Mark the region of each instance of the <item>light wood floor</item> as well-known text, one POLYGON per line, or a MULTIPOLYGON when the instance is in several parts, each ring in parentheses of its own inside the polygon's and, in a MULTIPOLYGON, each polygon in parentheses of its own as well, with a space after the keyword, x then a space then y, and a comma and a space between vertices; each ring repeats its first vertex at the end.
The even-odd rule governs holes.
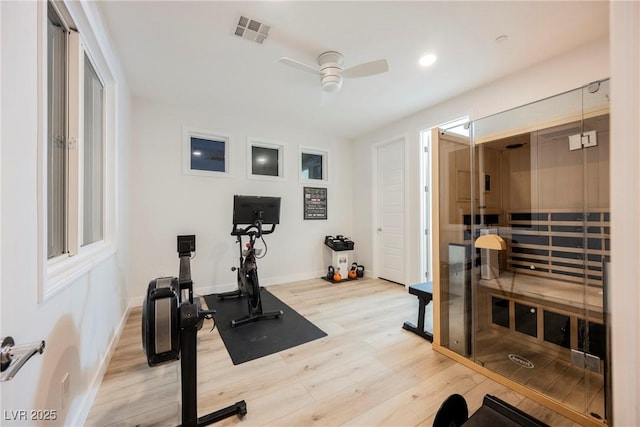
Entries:
POLYGON ((602 374, 598 374, 573 365, 569 359, 568 350, 562 349, 555 350, 535 345, 517 338, 517 333, 512 332, 502 333, 494 330, 486 332, 480 337, 476 348, 477 354, 477 360, 481 361, 485 367, 515 381, 525 385, 529 388, 540 392, 558 401, 578 412, 588 414, 596 414, 600 417, 604 417, 604 379, 602 374), (516 365, 507 359, 508 353, 515 353, 534 363, 534 367, 530 369, 516 365))
MULTIPOLYGON (((318 279, 269 287, 270 291, 327 333, 327 337, 269 356, 234 366, 216 329, 210 334, 211 322, 206 322, 198 334, 198 407, 200 416, 242 400, 246 400, 248 412, 243 419, 229 418, 214 425, 269 426, 431 426, 435 413, 445 398, 454 393, 465 395, 471 413, 480 406, 483 396, 488 393, 499 397, 553 426, 575 426, 573 422, 432 350, 430 342, 400 328, 405 320, 416 321, 417 299, 407 293, 404 287, 380 280, 369 279, 333 284, 318 279)), ((147 366, 141 343, 141 312, 140 308, 132 310, 87 421, 88 426, 171 426, 180 424, 180 389, 179 362, 152 368, 147 366)))

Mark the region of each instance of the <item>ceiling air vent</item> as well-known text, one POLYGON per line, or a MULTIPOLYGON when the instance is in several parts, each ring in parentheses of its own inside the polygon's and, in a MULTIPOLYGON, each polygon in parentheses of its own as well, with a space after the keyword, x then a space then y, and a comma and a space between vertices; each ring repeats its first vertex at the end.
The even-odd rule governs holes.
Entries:
POLYGON ((262 44, 267 37, 270 29, 270 26, 255 20, 248 18, 244 16, 240 16, 235 31, 236 36, 250 40, 260 44, 262 44))

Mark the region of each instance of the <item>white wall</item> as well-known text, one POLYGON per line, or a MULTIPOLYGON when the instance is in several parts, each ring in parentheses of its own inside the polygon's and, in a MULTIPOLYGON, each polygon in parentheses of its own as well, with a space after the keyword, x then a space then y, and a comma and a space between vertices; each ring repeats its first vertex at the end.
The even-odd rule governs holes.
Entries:
POLYGON ((132 303, 141 304, 150 279, 164 275, 177 276, 179 263, 176 250, 176 236, 180 234, 196 234, 196 256, 191 262, 194 291, 201 294, 235 289, 235 274, 229 269, 238 263, 238 245, 230 234, 232 226, 232 203, 234 194, 277 196, 282 197, 281 222, 273 234, 265 236, 269 252, 259 263, 261 286, 319 277, 327 268, 323 243, 325 235, 350 234, 352 230, 352 203, 351 146, 348 142, 298 129, 284 117, 280 123, 261 123, 241 117, 223 117, 204 110, 193 110, 136 98, 134 102, 131 194, 132 262, 132 303), (231 178, 184 175, 182 169, 182 126, 217 132, 231 136, 231 178), (303 184, 299 182, 298 161, 300 145, 329 151, 328 220, 303 220, 303 184), (256 137, 285 145, 285 181, 250 180, 247 176, 247 137, 256 137))
POLYGON ((407 278, 408 284, 421 282, 420 246, 422 237, 420 195, 422 190, 420 181, 421 151, 420 131, 469 115, 473 120, 532 102, 579 87, 591 81, 609 77, 608 40, 600 40, 523 71, 499 80, 425 110, 392 124, 376 130, 355 140, 353 150, 358 162, 354 164, 354 217, 359 219, 355 221, 353 236, 363 249, 360 253, 361 262, 375 270, 375 260, 371 249, 374 245, 375 229, 372 219, 374 185, 370 172, 373 162, 373 145, 405 134, 409 160, 406 200, 409 214, 407 232, 409 254, 407 278))
MULTIPOLYGON (((1 169, 1 297, 2 309, 1 318, 2 336, 13 336, 17 344, 46 340, 45 353, 33 357, 11 381, 1 383, 2 425, 82 425, 100 382, 108 353, 117 342, 117 336, 127 308, 128 254, 127 193, 128 171, 124 170, 117 172, 117 221, 119 225, 117 252, 43 303, 38 303, 38 174, 38 79, 38 48, 37 42, 38 8, 45 2, 0 2, 1 14, 1 169), (13 422, 6 419, 7 412, 32 409, 57 410, 57 421, 38 423, 32 420, 13 422), (70 380, 70 398, 63 409, 61 405, 61 380, 67 372, 70 380)), ((117 164, 126 167, 128 154, 129 101, 125 81, 119 80, 118 93, 117 164)), ((84 16, 83 22, 96 22, 90 5, 85 9, 76 4, 76 11, 84 16)), ((98 34, 97 39, 89 42, 106 46, 107 42, 98 34)))

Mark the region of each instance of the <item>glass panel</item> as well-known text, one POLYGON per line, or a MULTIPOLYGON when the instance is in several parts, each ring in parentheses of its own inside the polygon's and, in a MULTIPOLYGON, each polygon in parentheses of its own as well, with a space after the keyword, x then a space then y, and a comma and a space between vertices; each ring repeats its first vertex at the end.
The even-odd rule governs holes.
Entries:
POLYGON ((103 114, 103 86, 88 58, 84 56, 84 105, 83 176, 83 233, 82 244, 85 245, 99 241, 103 239, 103 114))
POLYGON ((191 137, 190 140, 191 146, 190 150, 191 160, 191 169, 216 172, 226 172, 225 167, 226 160, 225 157, 225 142, 200 138, 196 137, 191 137))
MULTIPOLYGON (((609 143, 608 82, 601 82, 598 87, 592 85, 477 121, 472 124, 472 149, 459 150, 466 160, 455 165, 441 156, 440 164, 450 181, 441 186, 441 236, 451 233, 453 224, 462 224, 465 245, 473 244, 468 262, 472 294, 472 343, 470 352, 459 351, 455 340, 442 340, 444 345, 470 357, 483 366, 531 389, 544 394, 577 412, 599 420, 605 418, 605 363, 608 357, 603 311, 603 258, 609 256, 609 143), (468 201, 452 215, 443 212, 453 199, 468 201)), ((441 246, 441 258, 450 270, 440 279, 450 287, 454 276, 461 270, 441 246)), ((449 307, 468 294, 449 292, 449 307)), ((456 243, 453 238, 440 239, 451 247, 456 243)), ((453 318, 449 315, 449 337, 453 318)))
POLYGON ((611 419, 611 407, 607 408, 607 401, 610 396, 610 388, 607 392, 607 383, 610 379, 607 367, 611 360, 607 345, 606 298, 606 289, 604 276, 605 262, 610 257, 610 249, 609 156, 610 148, 609 115, 602 106, 606 106, 609 95, 609 80, 587 86, 582 90, 584 114, 582 138, 583 148, 584 173, 585 216, 586 222, 584 232, 586 258, 583 279, 586 286, 586 310, 584 318, 578 321, 578 349, 585 352, 581 360, 587 368, 585 372, 583 398, 579 408, 596 419, 611 419))
POLYGON ((439 162, 438 168, 439 180, 439 248, 433 248, 439 251, 440 265, 440 318, 441 344, 465 356, 471 356, 471 297, 470 293, 471 263, 471 200, 472 196, 471 185, 471 154, 469 137, 464 135, 464 125, 455 128, 441 130, 438 140, 439 162))
POLYGON ((553 399, 574 411, 600 421, 610 414, 609 367, 611 358, 608 342, 606 307, 607 286, 604 282, 604 261, 610 256, 608 80, 523 107, 473 122, 471 143, 460 132, 449 130, 441 132, 439 144, 439 210, 441 314, 441 344, 512 380, 553 399))
POLYGON ((279 150, 274 148, 269 148, 256 146, 252 146, 252 174, 254 175, 279 176, 279 169, 278 160, 279 150))
POLYGON ((302 159, 302 177, 305 179, 312 179, 323 180, 323 170, 322 166, 323 162, 323 156, 319 154, 305 153, 301 153, 302 159))
POLYGON ((66 33, 61 21, 53 8, 49 3, 48 10, 47 78, 48 115, 47 120, 47 244, 48 258, 59 256, 65 252, 66 178, 66 149, 65 145, 66 123, 66 33))

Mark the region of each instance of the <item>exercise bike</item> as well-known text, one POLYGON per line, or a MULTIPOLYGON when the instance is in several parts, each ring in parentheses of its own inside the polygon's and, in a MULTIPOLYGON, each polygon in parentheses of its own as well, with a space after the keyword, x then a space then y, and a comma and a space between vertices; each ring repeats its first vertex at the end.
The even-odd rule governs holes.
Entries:
POLYGON ((266 246, 263 235, 273 233, 279 221, 280 199, 275 197, 243 196, 235 195, 234 200, 234 210, 232 236, 236 236, 236 241, 239 247, 239 267, 232 267, 232 271, 236 271, 238 288, 234 291, 217 294, 218 299, 246 297, 248 308, 248 315, 231 321, 231 326, 233 327, 265 319, 279 318, 284 314, 282 310, 263 312, 257 265, 257 259, 264 257, 266 253, 266 246), (264 243, 265 253, 260 256, 261 249, 255 247, 255 243, 259 238, 264 243), (244 250, 242 236, 247 236, 248 240, 244 250), (270 228, 263 228, 264 224, 270 228), (250 224, 243 228, 244 224, 250 224))
POLYGON ((180 277, 163 277, 152 280, 149 284, 146 297, 143 303, 142 318, 142 335, 143 347, 149 367, 153 367, 180 359, 181 363, 182 424, 178 427, 202 427, 235 415, 241 418, 247 413, 247 408, 244 400, 198 418, 197 401, 197 332, 202 326, 204 319, 211 319, 215 311, 202 309, 193 299, 193 283, 191 279, 190 260, 192 251, 195 251, 195 235, 178 236, 178 250, 180 261, 180 277))

